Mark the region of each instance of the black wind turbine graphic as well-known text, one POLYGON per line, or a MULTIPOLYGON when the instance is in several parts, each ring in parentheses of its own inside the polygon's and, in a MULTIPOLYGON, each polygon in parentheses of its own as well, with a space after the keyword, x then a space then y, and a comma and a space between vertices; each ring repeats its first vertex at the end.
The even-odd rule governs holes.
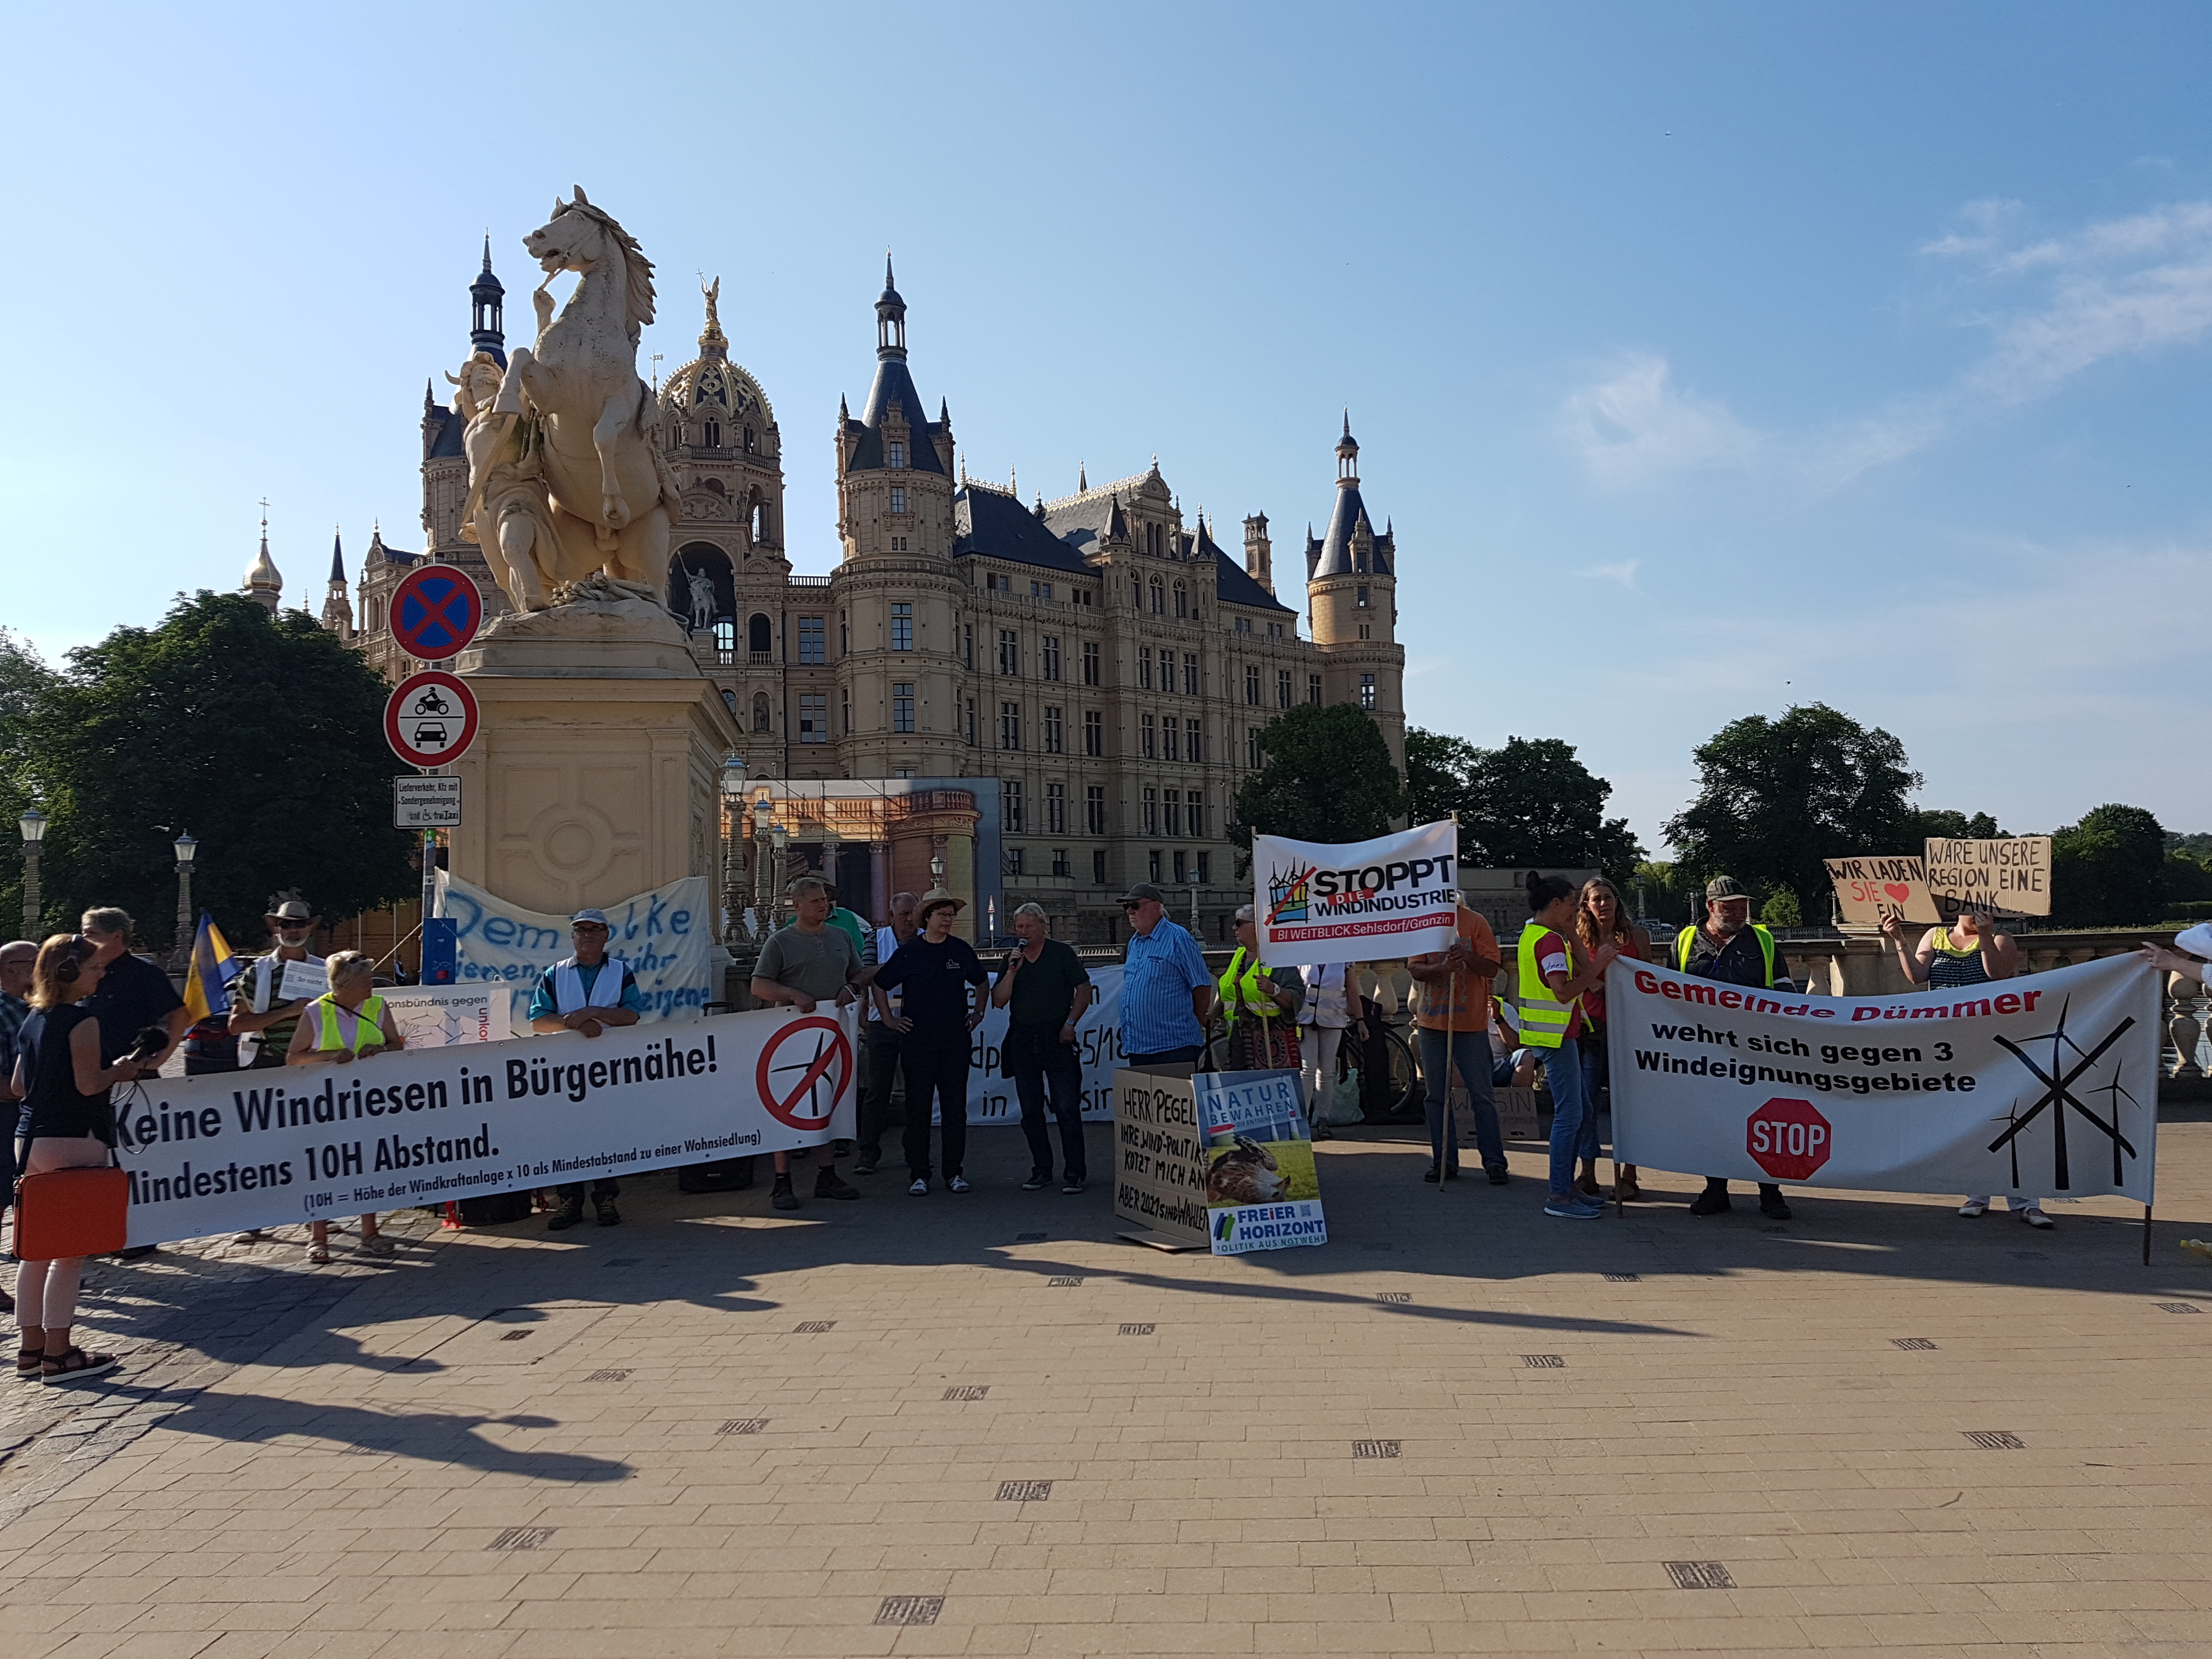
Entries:
MULTIPOLYGON (((2070 1092, 2072 1086, 2136 1022, 2133 1015, 2124 1018, 2091 1048, 2085 1050, 2065 1031, 2069 998, 2053 1032, 2032 1036, 2028 1041, 2052 1042, 2052 1060, 2047 1073, 2018 1045, 2002 1035, 1994 1040, 2014 1055, 2045 1088, 2043 1092, 2025 1113, 2017 1113, 2009 1127, 1989 1145, 1991 1152, 2007 1146, 2047 1109, 2051 1109, 2054 1162, 2054 1191, 2070 1189, 2066 1112, 2069 1108, 2107 1137, 2112 1146, 2114 1185, 2123 1177, 2122 1156, 2138 1156, 2118 1127, 2117 1097, 2125 1094, 2132 1104, 2135 1098, 2119 1085, 2117 1066, 2112 1084, 2103 1086, 2113 1092, 2112 1121, 2108 1122, 2070 1092), (2067 1048, 2082 1058, 2061 1076, 2067 1048)), ((2015 1148, 2014 1177, 2016 1188, 2018 1177, 2015 1148)))

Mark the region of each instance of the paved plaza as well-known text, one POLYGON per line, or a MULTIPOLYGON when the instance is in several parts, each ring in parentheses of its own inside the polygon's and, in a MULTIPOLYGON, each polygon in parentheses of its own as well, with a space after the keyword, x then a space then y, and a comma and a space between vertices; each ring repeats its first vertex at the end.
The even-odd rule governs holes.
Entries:
POLYGON ((193 1247, 97 1269, 86 1325, 135 1358, 112 1382, 0 1395, 0 1614, 21 1650, 52 1659, 715 1654, 1887 1651, 2050 1655, 2212 1653, 2212 1492, 2203 1423, 2212 1267, 2176 1246, 2211 1230, 2212 1120, 2194 1108, 2167 1115, 2153 1266, 2141 1266, 2139 1213, 2117 1200, 2055 1205, 2056 1231, 1953 1217, 1954 1201, 1797 1193, 1794 1221, 1688 1216, 1689 1178, 1646 1176, 1656 1200, 1595 1224, 1544 1218, 1538 1149, 1516 1148, 1513 1186, 1422 1184, 1425 1146, 1378 1135, 1318 1149, 1334 1243, 1237 1259, 1163 1255, 1116 1240, 1109 1192, 1022 1194, 1019 1136, 978 1131, 969 1195, 910 1200, 890 1164, 860 1201, 774 1212, 766 1193, 684 1198, 666 1174, 627 1182, 622 1228, 452 1233, 410 1215, 397 1264, 307 1268, 296 1242, 193 1247))

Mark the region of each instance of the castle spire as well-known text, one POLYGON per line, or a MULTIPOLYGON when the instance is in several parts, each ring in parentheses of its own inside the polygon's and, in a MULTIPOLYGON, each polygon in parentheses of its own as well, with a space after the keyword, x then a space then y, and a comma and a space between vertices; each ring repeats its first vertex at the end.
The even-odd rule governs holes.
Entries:
POLYGON ((705 325, 698 341, 702 359, 726 360, 727 356, 727 338, 719 322, 718 307, 720 279, 719 276, 711 283, 702 285, 705 305, 705 325))
POLYGON ((332 561, 328 586, 320 618, 323 628, 343 640, 351 640, 354 630, 353 616, 345 578, 341 534, 334 528, 332 561))
POLYGON ((272 617, 277 611, 281 599, 283 580, 270 555, 267 535, 266 499, 262 501, 258 551, 245 578, 241 591, 261 605, 272 617))
POLYGON ((507 361, 504 348, 503 321, 503 286, 492 270, 488 231, 484 238, 482 269, 470 286, 471 306, 471 350, 488 353, 504 368, 507 361))
POLYGON ((905 304, 894 286, 890 253, 887 249, 885 288, 875 305, 878 323, 878 360, 894 358, 903 360, 907 356, 904 335, 905 304))

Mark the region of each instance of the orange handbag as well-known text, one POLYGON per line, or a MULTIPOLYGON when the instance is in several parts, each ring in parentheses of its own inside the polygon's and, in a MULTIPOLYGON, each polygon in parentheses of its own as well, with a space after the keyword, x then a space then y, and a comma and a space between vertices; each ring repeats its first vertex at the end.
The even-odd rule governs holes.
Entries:
POLYGON ((15 1255, 22 1261, 43 1261, 102 1255, 123 1249, 127 1243, 129 1194, 127 1173, 112 1166, 58 1170, 26 1176, 16 1183, 15 1255))

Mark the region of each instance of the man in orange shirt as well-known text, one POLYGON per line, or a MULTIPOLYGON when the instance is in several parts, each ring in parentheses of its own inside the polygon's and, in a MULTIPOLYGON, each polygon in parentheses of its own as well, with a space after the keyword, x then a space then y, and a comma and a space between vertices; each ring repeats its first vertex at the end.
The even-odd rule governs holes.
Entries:
POLYGON ((1433 1161, 1423 1179, 1433 1183, 1458 1178, 1457 1129, 1448 1107, 1450 1071, 1455 1068, 1464 1085, 1475 1121, 1477 1146, 1490 1183, 1503 1186, 1510 1180, 1492 1090, 1492 1059, 1488 1035, 1492 980, 1503 966, 1498 945, 1489 923, 1459 896, 1456 941, 1444 951, 1410 957, 1407 969, 1420 988, 1417 1022, 1433 1161))

